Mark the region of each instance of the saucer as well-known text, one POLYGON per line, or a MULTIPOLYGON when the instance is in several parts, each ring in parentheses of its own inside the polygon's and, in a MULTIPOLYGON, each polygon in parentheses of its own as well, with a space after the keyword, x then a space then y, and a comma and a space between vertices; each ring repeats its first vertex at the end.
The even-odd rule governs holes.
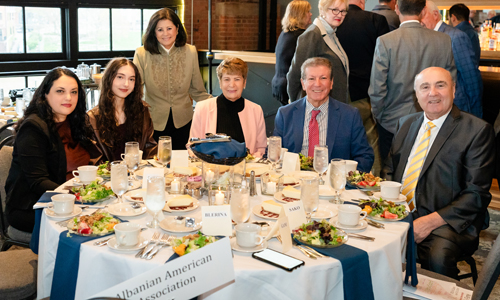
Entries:
POLYGON ((109 205, 107 209, 109 213, 115 216, 122 217, 129 217, 136 216, 144 214, 147 210, 148 209, 144 206, 140 206, 142 207, 136 209, 132 208, 131 203, 116 203, 118 204, 109 205))
POLYGON ((71 218, 76 216, 82 213, 82 211, 81 207, 75 205, 72 213, 63 215, 57 214, 50 208, 44 209, 45 214, 51 219, 56 220, 63 220, 71 218))
POLYGON ((398 199, 384 199, 381 194, 381 192, 374 192, 372 197, 377 198, 375 199, 379 199, 381 198, 387 201, 391 201, 395 203, 406 203, 406 196, 402 194, 400 194, 398 199))
POLYGON ((319 198, 322 199, 330 199, 334 198, 336 194, 334 189, 332 187, 324 185, 320 185, 319 188, 319 198))
POLYGON ((167 217, 161 221, 159 225, 163 230, 171 232, 180 233, 185 233, 199 230, 202 226, 200 220, 195 218, 195 226, 193 227, 186 227, 185 224, 185 220, 182 220, 182 224, 180 224, 176 223, 175 217, 167 217))
POLYGON ((337 211, 335 211, 329 208, 320 206, 313 214, 312 212, 311 218, 316 220, 325 219, 331 218, 337 215, 337 211))
POLYGON ((140 241, 137 245, 131 246, 119 246, 116 241, 116 237, 113 237, 108 241, 107 246, 112 249, 117 251, 124 252, 130 252, 139 250, 143 248, 147 245, 149 241, 141 236, 139 237, 140 241))
POLYGON ((354 226, 342 225, 338 220, 334 222, 331 222, 332 225, 336 227, 344 230, 350 232, 355 231, 359 231, 363 230, 367 228, 368 224, 366 220, 362 220, 356 225, 354 226))
POLYGON ((267 248, 268 244, 267 241, 265 241, 261 244, 255 247, 250 248, 242 247, 239 246, 236 241, 236 238, 231 238, 230 240, 231 248, 235 251, 246 253, 251 253, 261 251, 267 248))

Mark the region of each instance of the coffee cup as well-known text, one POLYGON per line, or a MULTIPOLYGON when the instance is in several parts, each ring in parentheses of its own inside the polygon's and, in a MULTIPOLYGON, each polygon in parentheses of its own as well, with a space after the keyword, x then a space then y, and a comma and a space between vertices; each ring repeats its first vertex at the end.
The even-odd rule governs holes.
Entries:
POLYGON ((78 178, 81 183, 84 184, 88 184, 95 180, 97 176, 97 171, 98 167, 96 166, 80 166, 76 172, 76 170, 72 172, 74 177, 78 178))
POLYGON ((400 195, 401 183, 392 181, 383 181, 379 183, 381 188, 381 197, 385 200, 398 200, 400 195))
POLYGON ((124 222, 118 224, 114 226, 115 234, 116 241, 118 246, 125 247, 135 246, 139 243, 140 231, 141 229, 139 224, 130 222, 124 222))
POLYGON ((348 226, 354 226, 358 225, 361 220, 365 219, 367 215, 367 211, 362 211, 360 207, 355 205, 344 204, 339 206, 339 213, 338 220, 341 225, 348 226))
POLYGON ((253 248, 262 243, 264 238, 259 235, 261 228, 259 225, 242 223, 235 226, 236 236, 236 240, 237 244, 241 247, 248 248, 253 248))
POLYGON ((51 197, 52 203, 52 209, 55 214, 60 215, 68 215, 72 213, 74 209, 75 195, 69 194, 58 194, 51 197))
POLYGON ((347 176, 351 170, 353 172, 357 170, 357 168, 358 162, 353 160, 345 160, 345 171, 347 176))

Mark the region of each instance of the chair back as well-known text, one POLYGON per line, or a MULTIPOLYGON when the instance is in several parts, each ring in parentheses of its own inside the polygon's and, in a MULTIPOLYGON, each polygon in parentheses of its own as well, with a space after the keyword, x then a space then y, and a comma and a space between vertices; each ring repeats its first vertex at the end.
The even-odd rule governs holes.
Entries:
POLYGON ((494 243, 484 263, 481 271, 479 274, 477 282, 473 290, 472 300, 487 300, 492 290, 500 275, 500 235, 494 243))
POLYGON ((14 140, 14 136, 10 136, 2 141, 0 144, 0 203, 1 201, 0 208, 0 226, 1 236, 5 236, 8 225, 5 219, 4 215, 6 199, 5 183, 8 176, 9 172, 11 166, 12 158, 13 147, 8 145, 7 144, 14 140))

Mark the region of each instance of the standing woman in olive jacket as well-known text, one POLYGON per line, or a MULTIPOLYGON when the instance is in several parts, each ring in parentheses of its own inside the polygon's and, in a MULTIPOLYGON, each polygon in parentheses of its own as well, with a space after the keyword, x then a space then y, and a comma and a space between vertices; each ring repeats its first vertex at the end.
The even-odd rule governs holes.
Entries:
POLYGON ((157 142, 160 136, 171 136, 173 150, 186 149, 185 145, 188 141, 193 113, 192 100, 201 101, 212 97, 205 89, 198 65, 198 54, 195 47, 186 43, 187 34, 179 18, 174 11, 168 8, 164 8, 155 13, 151 18, 143 38, 144 46, 137 49, 133 60, 140 72, 145 88, 145 100, 149 105, 154 128, 154 138, 157 142))
POLYGON ((13 228, 26 233, 31 233, 34 227, 35 215, 33 206, 47 190, 53 190, 72 177, 71 172, 79 166, 89 164, 91 155, 87 149, 94 149, 90 139, 92 132, 86 112, 86 95, 81 83, 73 72, 64 68, 56 68, 49 72, 34 94, 33 98, 25 112, 25 116, 19 122, 16 138, 14 143, 13 158, 9 174, 6 183, 6 216, 9 223, 13 228))

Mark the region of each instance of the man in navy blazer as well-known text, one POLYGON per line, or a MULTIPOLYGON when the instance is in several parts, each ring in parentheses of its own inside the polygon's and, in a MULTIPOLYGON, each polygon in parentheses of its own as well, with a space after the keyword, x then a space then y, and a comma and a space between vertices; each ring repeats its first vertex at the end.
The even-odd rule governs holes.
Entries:
POLYGON ((333 85, 332 66, 328 59, 315 57, 305 61, 301 68, 301 84, 307 95, 303 98, 280 108, 277 113, 275 121, 274 136, 282 137, 282 147, 287 148, 289 152, 302 153, 307 156, 309 147, 309 125, 311 121, 313 110, 317 113, 316 119, 319 127, 319 144, 325 144, 329 147, 329 159, 338 158, 354 160, 358 162, 358 169, 368 173, 372 167, 374 159, 374 153, 367 140, 366 135, 360 115, 357 109, 333 99, 329 95, 333 85))

